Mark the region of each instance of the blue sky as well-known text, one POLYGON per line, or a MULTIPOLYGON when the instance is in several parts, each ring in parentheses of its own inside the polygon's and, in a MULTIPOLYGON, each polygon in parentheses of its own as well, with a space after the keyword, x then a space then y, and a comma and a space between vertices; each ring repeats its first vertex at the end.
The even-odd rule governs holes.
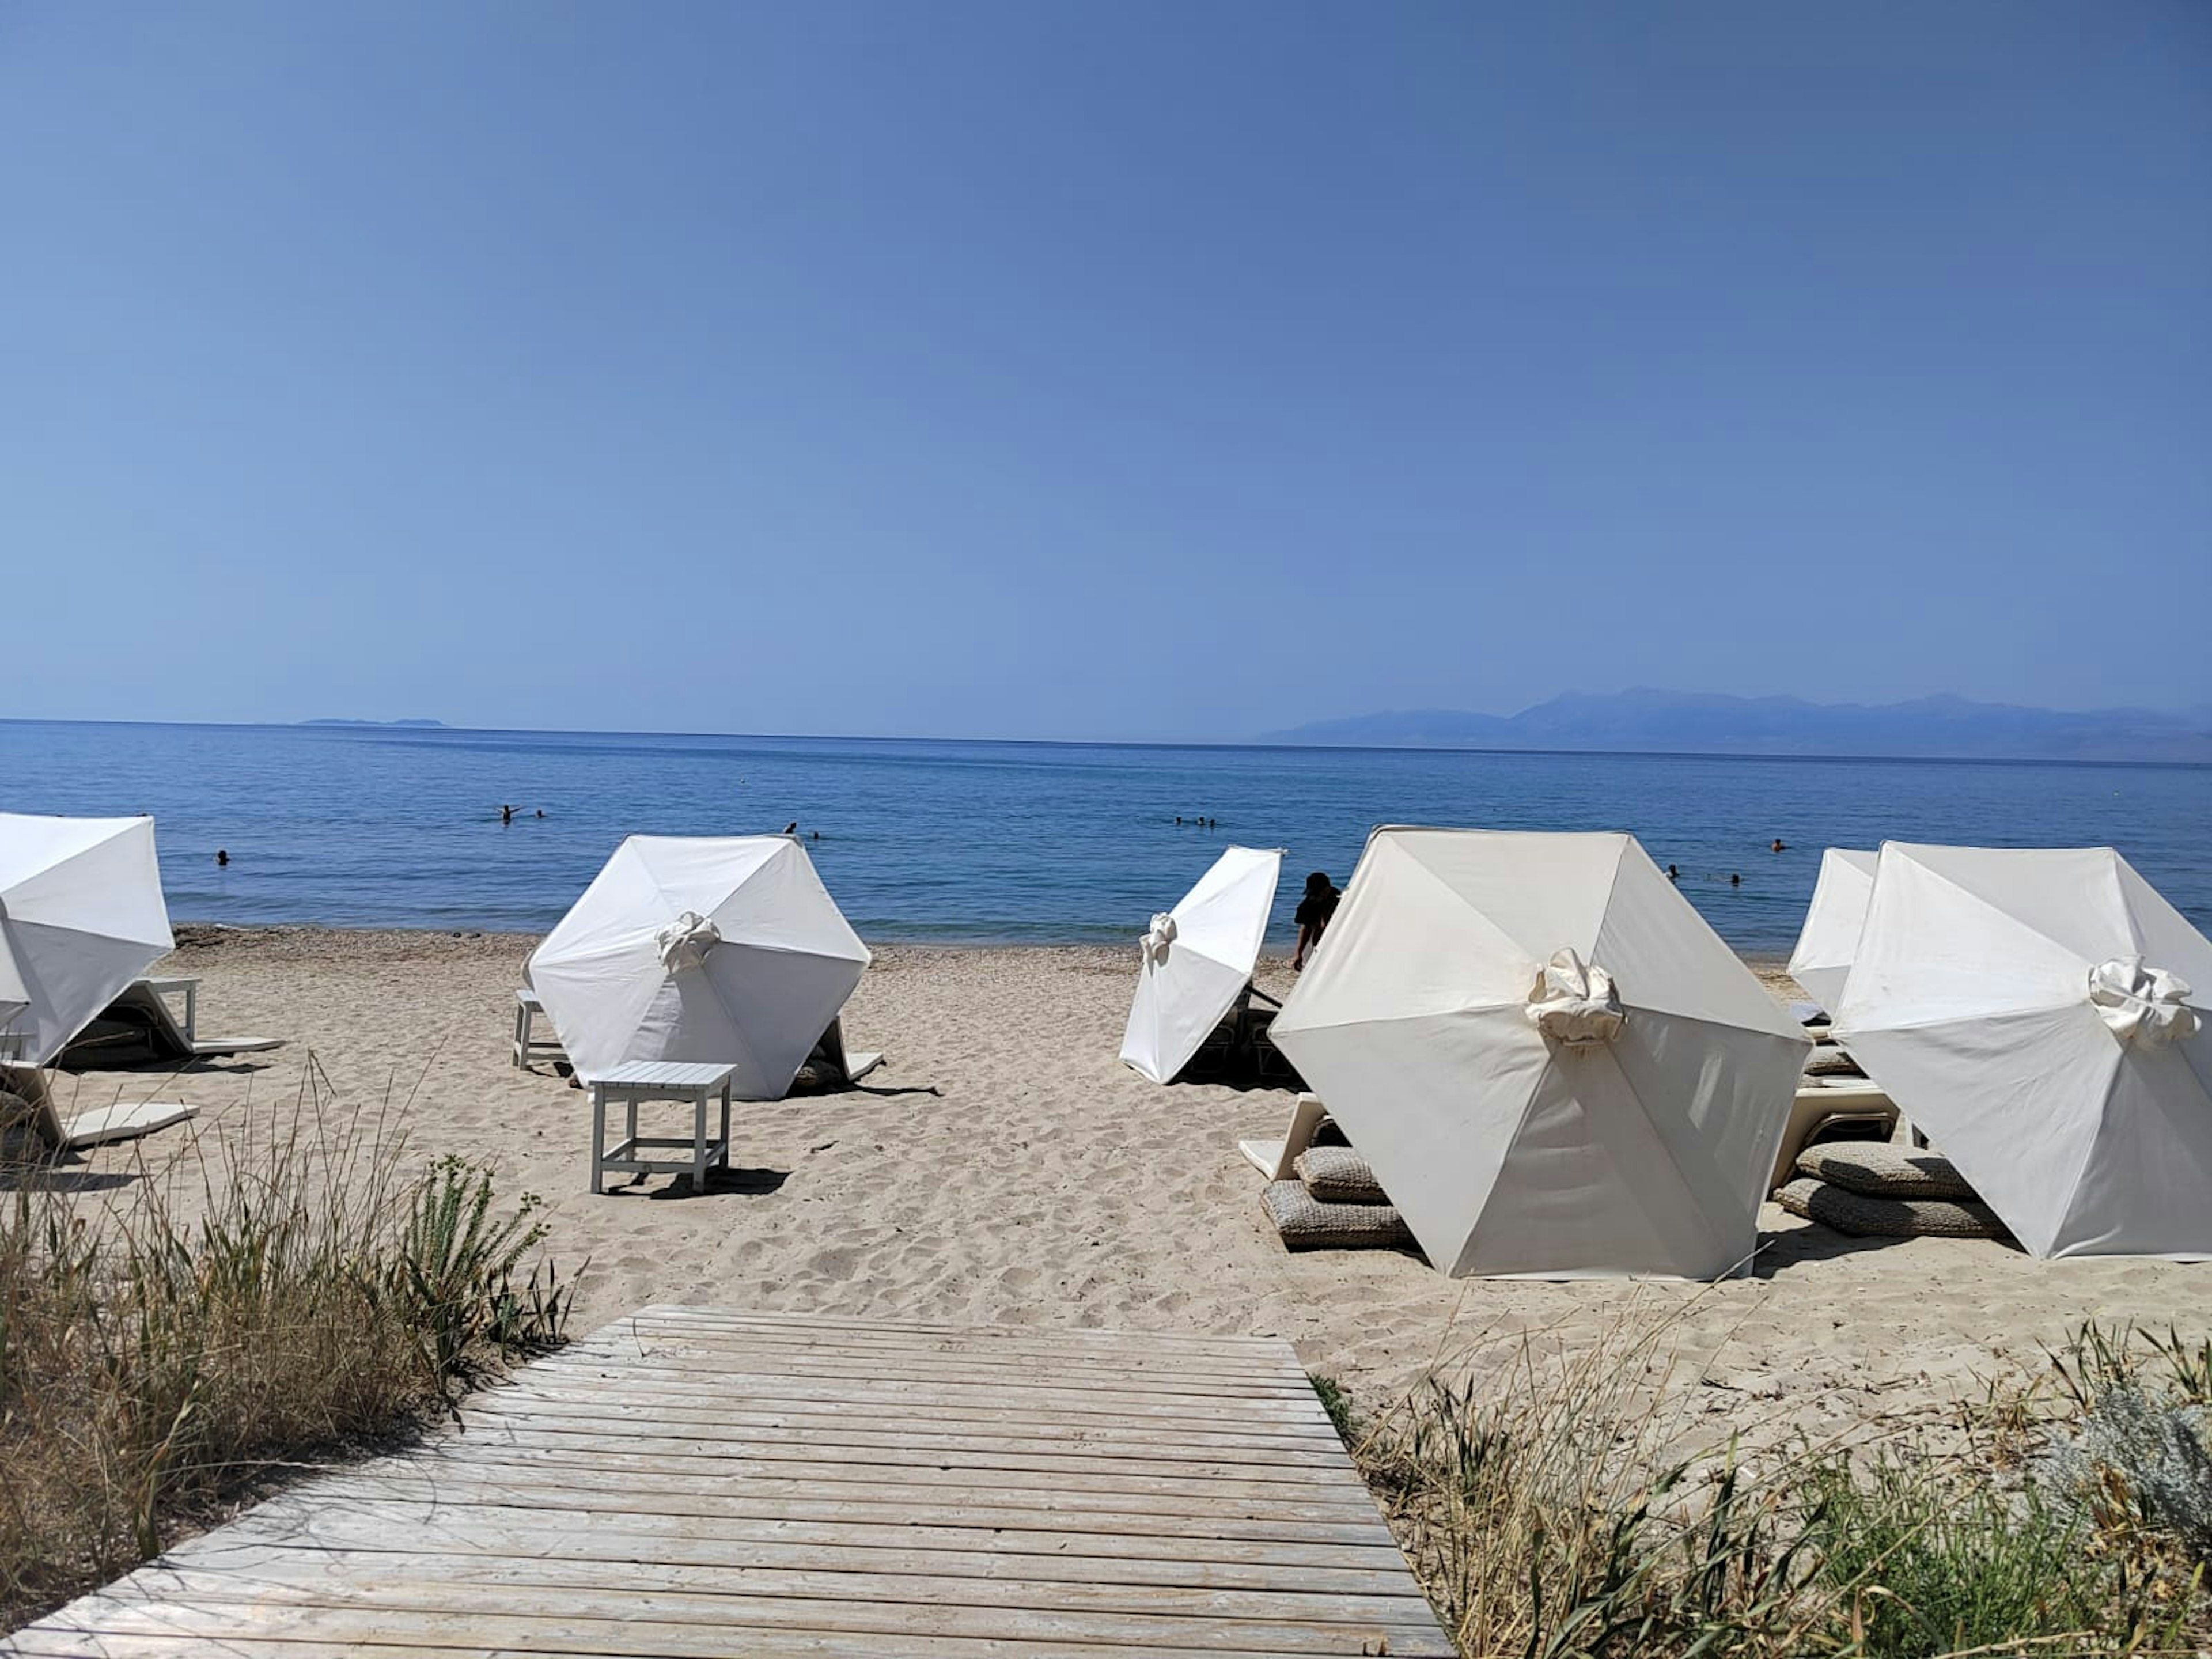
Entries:
POLYGON ((1216 738, 1389 706, 1512 710, 1559 691, 1632 684, 1881 701, 1941 690, 2065 707, 2211 702, 2212 9, 2196 3, 1538 5, 1174 4, 209 4, 0 7, 0 586, 13 626, 0 662, 0 715, 233 720, 421 715, 477 725, 869 733, 1216 738))

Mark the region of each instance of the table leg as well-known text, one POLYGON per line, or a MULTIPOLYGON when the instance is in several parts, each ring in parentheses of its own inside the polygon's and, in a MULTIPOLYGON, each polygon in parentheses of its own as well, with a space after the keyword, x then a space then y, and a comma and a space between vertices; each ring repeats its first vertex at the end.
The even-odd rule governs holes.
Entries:
POLYGON ((720 1097, 720 1126, 721 1162, 725 1169, 730 1168, 729 1157, 730 1124, 732 1099, 730 1085, 726 1081, 722 1087, 720 1097))
POLYGON ((695 1095, 694 1194, 702 1194, 706 1189, 707 1156, 706 1131, 708 1094, 706 1090, 699 1089, 695 1095))
POLYGON ((592 1091, 592 1163, 589 1190, 595 1194, 603 1193, 603 1166, 605 1101, 603 1085, 594 1085, 592 1091))

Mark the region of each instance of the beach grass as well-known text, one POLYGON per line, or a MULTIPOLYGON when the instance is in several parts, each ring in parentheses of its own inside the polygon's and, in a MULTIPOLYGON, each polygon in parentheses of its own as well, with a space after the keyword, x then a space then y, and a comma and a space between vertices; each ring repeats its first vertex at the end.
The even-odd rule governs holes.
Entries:
POLYGON ((343 1109, 311 1057, 299 1095, 275 1115, 244 1114, 236 1133, 203 1136, 158 1176, 143 1172, 118 1188, 76 1182, 64 1168, 15 1166, 0 1198, 0 1624, 10 1628, 158 1554, 167 1540, 270 1487, 289 1470, 319 1466, 407 1436, 503 1362, 559 1341, 572 1294, 568 1285, 533 1259, 541 1240, 532 1197, 502 1200, 488 1170, 456 1158, 410 1159, 388 1102, 372 1113, 343 1109))
POLYGON ((1736 1441, 1689 1456, 1693 1394, 1673 1354, 1679 1313, 1624 1316, 1601 1340, 1555 1352, 1526 1334, 1477 1346, 1367 1425, 1354 1449, 1440 1615, 1465 1654, 1523 1658, 1820 1655, 1887 1659, 1996 1655, 2200 1654, 2212 1643, 2212 1610, 2204 1582, 2212 1535, 2212 1457, 2206 1455, 2204 1351, 2173 1338, 2086 1327, 2045 1371, 2001 1379, 1984 1401, 1932 1437, 1926 1423, 1869 1420, 1820 1443, 1787 1435, 1750 1454, 1736 1441))

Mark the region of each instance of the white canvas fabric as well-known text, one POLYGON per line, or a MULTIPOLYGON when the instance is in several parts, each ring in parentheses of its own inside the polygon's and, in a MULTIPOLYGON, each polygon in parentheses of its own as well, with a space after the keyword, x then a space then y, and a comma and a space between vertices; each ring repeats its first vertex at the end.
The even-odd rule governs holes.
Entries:
POLYGON ((1435 1266, 1454 1275, 1717 1278, 1738 1267, 1757 1246, 1757 1214, 1808 1043, 1802 1032, 1628 835, 1538 834, 1386 827, 1373 832, 1337 913, 1271 1033, 1364 1155, 1435 1266))
POLYGON ((1120 1054, 1122 1060, 1150 1081, 1164 1084, 1182 1070, 1251 980, 1279 882, 1282 851, 1232 847, 1226 849, 1172 911, 1154 915, 1140 943, 1139 975, 1120 1054))
POLYGON ((121 992, 173 946, 150 817, 88 818, 0 814, 0 1027, 13 1058, 26 1065, 46 1064, 121 992))
POLYGON ((1992 849, 1885 844, 1856 953, 1837 1015, 1837 1036, 1899 1108, 1942 1148, 2028 1250, 2039 1256, 2131 1255, 2193 1259, 2212 1255, 2212 1036, 2205 1029, 2203 987, 2212 986, 2212 945, 2112 849, 1992 849))
POLYGON ((700 838, 635 836, 624 841, 574 906, 532 955, 525 972, 580 1075, 591 1079, 625 1061, 659 1060, 732 1064, 733 1092, 747 1099, 779 1098, 858 984, 871 956, 828 894, 801 844, 788 836, 700 838))
POLYGON ((1789 964, 1789 973, 1832 1017, 1843 996, 1844 981, 1856 951, 1875 877, 1877 852, 1831 848, 1825 850, 1807 917, 1789 964))

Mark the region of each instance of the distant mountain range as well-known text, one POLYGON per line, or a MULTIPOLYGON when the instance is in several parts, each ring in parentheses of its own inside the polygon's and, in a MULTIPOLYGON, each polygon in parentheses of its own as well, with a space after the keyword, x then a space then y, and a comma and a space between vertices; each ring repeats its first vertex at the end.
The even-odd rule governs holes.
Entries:
POLYGON ((301 720, 298 724, 314 726, 386 726, 420 728, 426 727, 437 728, 443 727, 445 722, 433 719, 404 719, 387 720, 328 717, 301 720))
POLYGON ((1822 704, 1786 696, 1752 698, 1638 688, 1609 695, 1565 694, 1507 717, 1448 710, 1394 711, 1313 723, 1261 736, 1262 742, 1316 745, 1955 758, 2000 758, 2212 763, 2212 708, 2174 713, 2131 708, 2074 713, 1977 702, 1946 695, 1887 705, 1822 704))

